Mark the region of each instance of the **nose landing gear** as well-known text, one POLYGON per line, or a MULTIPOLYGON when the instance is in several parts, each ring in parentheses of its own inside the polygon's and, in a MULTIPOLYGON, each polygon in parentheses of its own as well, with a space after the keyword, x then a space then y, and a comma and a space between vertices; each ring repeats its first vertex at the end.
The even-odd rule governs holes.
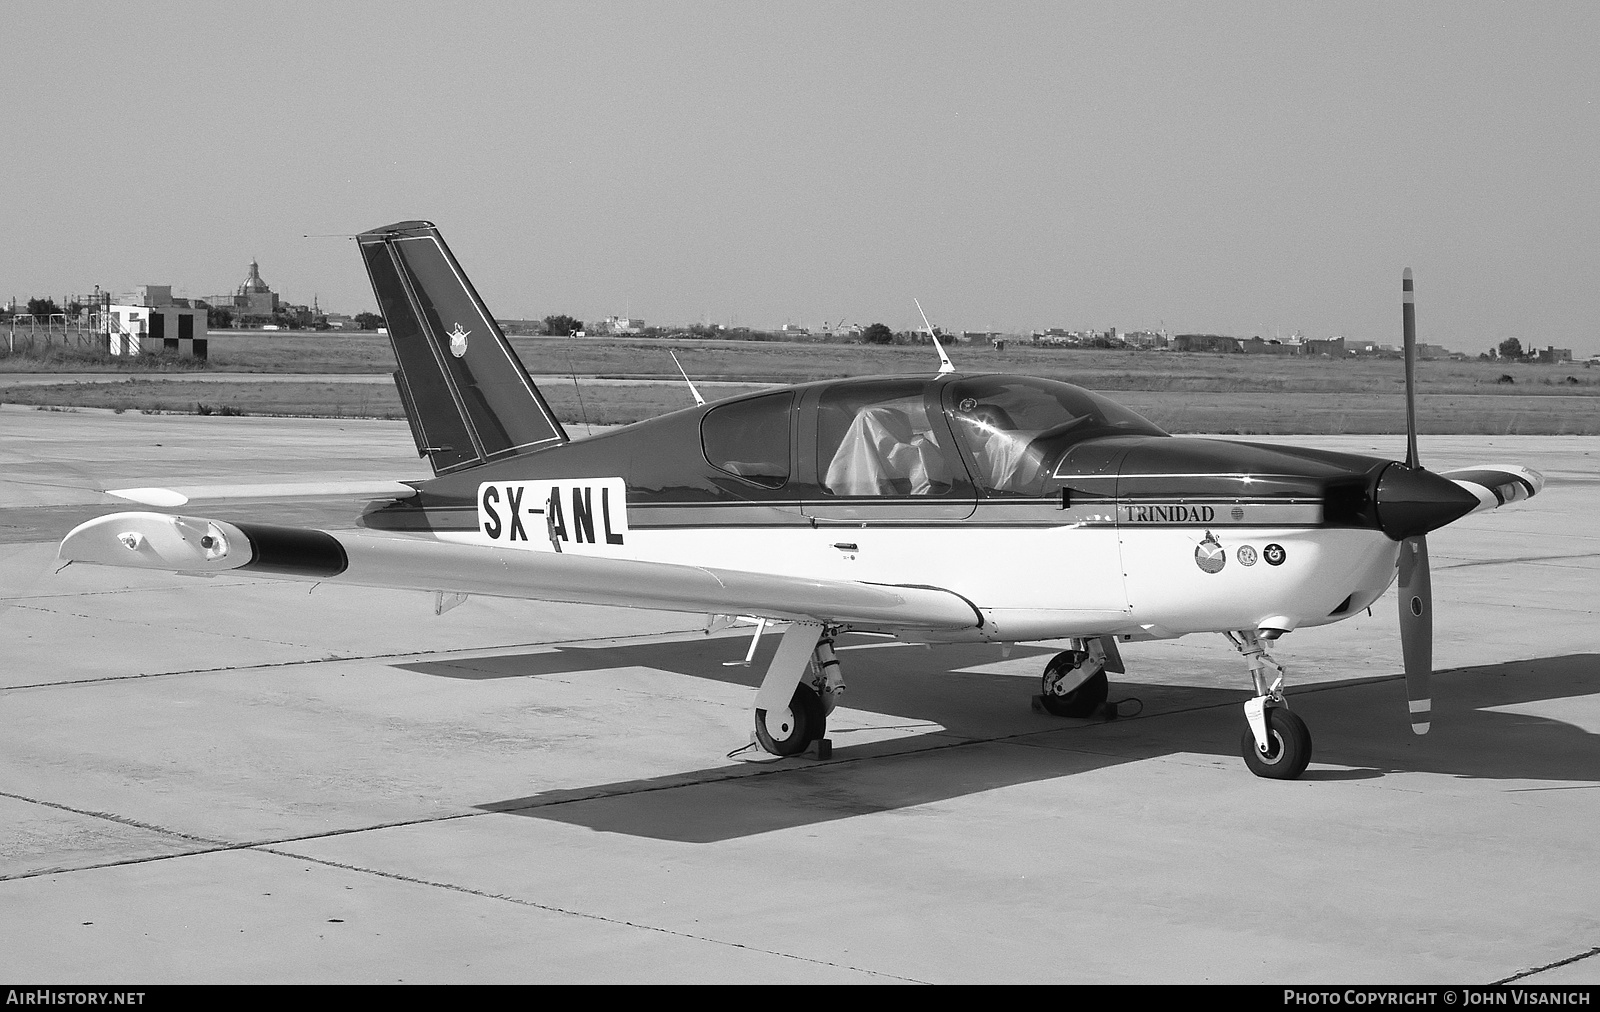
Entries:
POLYGON ((1250 669, 1257 695, 1245 703, 1245 713, 1248 726, 1241 741, 1241 752, 1250 771, 1260 777, 1274 779, 1295 779, 1306 769, 1312 755, 1312 739, 1304 721, 1288 709, 1282 690, 1285 669, 1268 652, 1260 634, 1255 629, 1223 634, 1244 657, 1250 669))

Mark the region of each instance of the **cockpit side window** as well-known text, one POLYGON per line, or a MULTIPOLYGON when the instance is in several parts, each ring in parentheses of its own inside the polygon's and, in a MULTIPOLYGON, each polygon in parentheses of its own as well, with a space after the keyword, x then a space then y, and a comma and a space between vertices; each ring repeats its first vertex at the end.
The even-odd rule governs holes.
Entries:
POLYGON ((1112 435, 1165 435, 1158 427, 1118 404, 1070 384, 1027 378, 995 376, 970 378, 951 384, 948 403, 951 407, 952 427, 975 466, 977 481, 987 491, 1031 495, 1040 495, 1055 465, 1072 445, 1090 438, 1112 435))
POLYGON ((787 483, 791 472, 790 443, 790 423, 793 393, 785 392, 755 397, 711 408, 702 419, 701 430, 703 450, 708 462, 721 471, 766 488, 779 488, 787 483))
POLYGON ((966 475, 946 444, 949 440, 931 420, 926 407, 925 381, 841 385, 823 392, 818 404, 817 468, 824 492, 837 496, 937 496, 949 493, 957 482, 966 483, 966 475))

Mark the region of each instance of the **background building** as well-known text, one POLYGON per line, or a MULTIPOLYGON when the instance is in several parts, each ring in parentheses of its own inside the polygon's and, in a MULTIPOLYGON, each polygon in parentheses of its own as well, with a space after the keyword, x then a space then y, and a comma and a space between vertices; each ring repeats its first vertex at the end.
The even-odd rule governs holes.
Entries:
POLYGON ((260 275, 259 264, 253 259, 249 265, 247 278, 233 293, 208 297, 205 301, 213 308, 225 310, 232 316, 231 326, 238 328, 261 327, 278 323, 279 299, 260 275))
POLYGON ((1173 347, 1175 351, 1186 352, 1237 353, 1243 351, 1239 339, 1230 336, 1206 334, 1178 334, 1173 339, 1173 347))
POLYGON ((136 355, 142 352, 165 353, 206 359, 208 354, 206 309, 190 307, 187 299, 173 300, 170 286, 145 285, 119 303, 108 304, 101 309, 101 326, 106 336, 109 353, 115 356, 136 355))

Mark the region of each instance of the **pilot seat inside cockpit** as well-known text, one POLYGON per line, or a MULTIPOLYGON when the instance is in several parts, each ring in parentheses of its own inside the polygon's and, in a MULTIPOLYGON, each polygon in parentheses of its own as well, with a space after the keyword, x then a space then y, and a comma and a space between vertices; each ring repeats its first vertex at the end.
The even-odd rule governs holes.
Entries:
POLYGON ((843 496, 939 495, 949 490, 952 483, 951 465, 930 423, 920 395, 865 405, 856 410, 825 472, 824 485, 829 492, 843 496))

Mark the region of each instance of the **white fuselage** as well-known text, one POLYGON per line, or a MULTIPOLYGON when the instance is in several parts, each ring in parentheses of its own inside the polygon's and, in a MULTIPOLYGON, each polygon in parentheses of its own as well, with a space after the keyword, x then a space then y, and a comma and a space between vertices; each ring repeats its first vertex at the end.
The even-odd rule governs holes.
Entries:
MULTIPOLYGON (((1365 608, 1386 590, 1393 578, 1399 545, 1376 530, 1334 528, 1077 525, 1009 528, 972 525, 957 520, 924 525, 870 526, 819 521, 818 526, 760 527, 628 528, 621 544, 561 541, 563 551, 708 568, 877 584, 937 587, 963 596, 984 614, 983 627, 917 638, 1017 641, 1111 634, 1138 639, 1175 637, 1193 632, 1293 628, 1331 623, 1365 608)), ((482 531, 441 536, 446 540, 547 553, 555 550, 545 529, 530 524, 526 540, 491 539, 482 531)))

